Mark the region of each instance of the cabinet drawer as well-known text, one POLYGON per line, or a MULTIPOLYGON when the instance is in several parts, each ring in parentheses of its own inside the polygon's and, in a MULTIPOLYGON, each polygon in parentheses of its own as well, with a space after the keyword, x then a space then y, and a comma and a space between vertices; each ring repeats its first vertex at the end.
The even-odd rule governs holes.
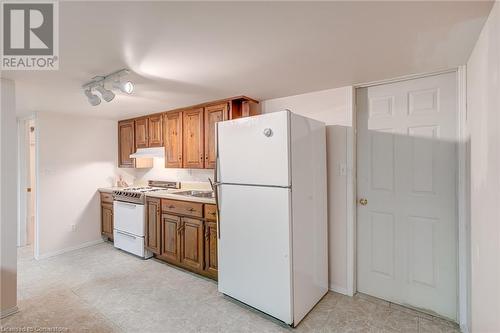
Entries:
POLYGON ((101 203, 113 203, 113 197, 111 193, 100 192, 101 198, 101 203))
POLYGON ((205 218, 211 220, 215 220, 216 218, 216 206, 214 205, 209 204, 205 204, 205 208, 204 215, 205 218))
POLYGON ((203 204, 190 202, 181 201, 165 199, 162 199, 162 211, 176 214, 187 215, 197 217, 202 217, 202 208, 203 204))

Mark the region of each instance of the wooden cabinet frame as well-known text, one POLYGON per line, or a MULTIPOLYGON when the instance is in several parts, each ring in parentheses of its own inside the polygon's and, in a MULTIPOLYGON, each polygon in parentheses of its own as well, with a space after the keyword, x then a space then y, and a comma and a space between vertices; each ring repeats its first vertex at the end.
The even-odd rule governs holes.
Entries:
POLYGON ((180 244, 180 239, 181 217, 173 215, 167 214, 162 214, 161 221, 161 235, 162 233, 161 241, 161 253, 160 258, 174 264, 180 265, 181 261, 180 244))
POLYGON ((146 200, 146 210, 147 218, 146 220, 145 247, 155 254, 161 254, 161 200, 157 198, 149 198, 149 196, 146 200))
POLYGON ((204 225, 203 220, 187 217, 181 217, 180 240, 180 244, 181 264, 195 271, 202 272, 204 263, 203 248, 204 243, 203 240, 203 231, 204 225))
POLYGON ((163 133, 165 149, 165 167, 169 168, 182 168, 183 164, 183 115, 182 111, 174 111, 165 113, 163 122, 164 126, 163 133))
POLYGON ((162 114, 153 115, 148 117, 148 127, 147 125, 148 133, 148 147, 161 147, 164 145, 163 136, 163 118, 162 114))
POLYGON ((100 193, 101 205, 101 234, 109 239, 113 239, 114 218, 113 205, 113 199, 111 193, 100 193))
POLYGON ((218 278, 218 267, 217 244, 218 240, 217 231, 217 223, 214 221, 210 221, 206 220, 204 224, 204 265, 203 269, 205 274, 210 277, 216 279, 218 278))
POLYGON ((210 106, 204 108, 204 168, 212 169, 215 168, 216 160, 216 123, 222 121, 228 120, 229 112, 229 103, 224 103, 210 106))
POLYGON ((183 167, 197 169, 204 168, 204 108, 197 108, 195 109, 187 110, 183 112, 183 167))
POLYGON ((128 121, 122 121, 118 122, 118 164, 120 168, 135 168, 135 159, 128 157, 135 152, 135 129, 134 120, 130 120, 128 121))
POLYGON ((136 150, 142 148, 148 148, 148 133, 149 135, 148 126, 148 119, 147 117, 143 117, 135 120, 135 146, 136 150))

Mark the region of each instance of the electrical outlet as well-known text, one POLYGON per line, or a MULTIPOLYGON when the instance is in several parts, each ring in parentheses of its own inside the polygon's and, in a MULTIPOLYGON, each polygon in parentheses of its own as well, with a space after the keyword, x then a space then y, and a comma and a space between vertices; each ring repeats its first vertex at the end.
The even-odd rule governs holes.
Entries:
POLYGON ((72 224, 71 226, 71 230, 74 232, 75 232, 77 228, 76 224, 72 224))

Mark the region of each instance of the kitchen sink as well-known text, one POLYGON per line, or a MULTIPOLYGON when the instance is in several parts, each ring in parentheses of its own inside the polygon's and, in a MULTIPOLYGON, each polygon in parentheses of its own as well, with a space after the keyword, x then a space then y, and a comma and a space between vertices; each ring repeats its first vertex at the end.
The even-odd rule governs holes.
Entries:
POLYGON ((173 193, 174 194, 179 195, 196 197, 203 198, 214 198, 214 192, 210 191, 202 191, 190 190, 188 191, 184 191, 173 193))

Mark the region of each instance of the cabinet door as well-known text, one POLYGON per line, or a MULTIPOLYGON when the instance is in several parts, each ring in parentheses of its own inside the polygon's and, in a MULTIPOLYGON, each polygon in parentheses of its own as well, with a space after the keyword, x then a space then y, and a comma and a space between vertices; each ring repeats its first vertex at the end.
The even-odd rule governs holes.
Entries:
POLYGON ((182 168, 182 149, 183 145, 182 138, 183 140, 182 131, 182 112, 169 112, 164 115, 165 151, 165 167, 178 168, 182 168))
POLYGON ((153 198, 147 198, 146 203, 147 212, 146 231, 146 248, 152 252, 156 254, 160 254, 161 250, 161 212, 160 214, 161 199, 153 198))
POLYGON ((181 239, 181 263, 185 266, 195 270, 202 271, 203 269, 203 221, 201 220, 183 217, 181 231, 180 235, 181 239))
POLYGON ((141 148, 148 148, 148 118, 140 118, 135 120, 135 145, 136 149, 141 148))
POLYGON ((226 103, 217 105, 211 106, 205 108, 204 118, 205 124, 204 129, 205 133, 204 137, 205 144, 204 148, 205 162, 204 167, 210 169, 215 167, 216 159, 216 147, 215 124, 220 121, 227 120, 228 118, 228 104, 226 103))
POLYGON ((217 277, 217 271, 218 267, 217 260, 217 222, 205 221, 204 246, 204 270, 207 275, 216 279, 217 277))
POLYGON ((170 262, 180 264, 180 233, 181 221, 180 217, 167 214, 162 214, 162 237, 161 256, 170 262))
POLYGON ((147 128, 148 126, 148 146, 151 147, 162 147, 163 145, 163 138, 162 115, 149 116, 147 128))
POLYGON ((106 236, 110 238, 113 238, 113 205, 108 203, 103 203, 101 206, 101 233, 106 236))
POLYGON ((119 164, 120 168, 135 168, 135 159, 129 157, 135 152, 135 147, 134 140, 135 142, 134 129, 134 121, 132 120, 130 121, 122 121, 118 122, 118 128, 119 164))
POLYGON ((198 109, 189 110, 183 112, 183 167, 188 168, 204 168, 204 156, 203 149, 204 151, 203 138, 203 107, 198 109))

